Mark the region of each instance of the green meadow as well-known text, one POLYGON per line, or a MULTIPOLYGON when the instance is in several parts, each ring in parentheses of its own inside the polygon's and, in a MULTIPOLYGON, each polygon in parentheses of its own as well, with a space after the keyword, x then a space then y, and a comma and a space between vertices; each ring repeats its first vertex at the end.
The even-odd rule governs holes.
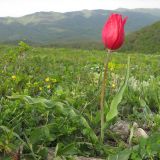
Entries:
POLYGON ((127 68, 127 62, 128 56, 130 56, 129 77, 122 99, 118 105, 118 114, 110 121, 106 125, 104 133, 104 142, 100 142, 100 95, 103 72, 103 66, 106 55, 106 51, 57 48, 50 48, 30 47, 23 43, 18 46, 13 46, 1 45, 0 50, 0 146, 0 151, 1 159, 8 160, 20 154, 22 160, 45 160, 49 159, 60 160, 68 160, 77 159, 81 156, 86 157, 96 157, 109 160, 151 160, 160 158, 160 137, 159 133, 160 125, 160 55, 147 55, 139 53, 134 53, 128 54, 120 52, 113 52, 109 64, 109 70, 105 101, 106 113, 108 109, 113 110, 106 104, 110 104, 123 83, 127 68), (129 126, 128 128, 129 132, 124 138, 121 132, 119 133, 112 129, 115 124, 120 121, 127 122, 129 126), (138 137, 134 136, 134 125, 135 123, 146 132, 149 138, 138 137))

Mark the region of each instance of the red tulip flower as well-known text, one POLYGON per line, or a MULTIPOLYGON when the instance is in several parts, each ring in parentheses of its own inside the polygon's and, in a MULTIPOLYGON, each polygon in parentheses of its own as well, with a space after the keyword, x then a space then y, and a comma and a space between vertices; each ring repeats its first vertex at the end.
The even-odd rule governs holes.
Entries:
POLYGON ((101 123, 101 141, 103 144, 104 138, 104 137, 105 117, 105 111, 104 107, 106 94, 106 88, 108 72, 108 65, 110 61, 110 58, 111 54, 109 54, 111 50, 115 50, 121 47, 124 41, 125 34, 124 30, 124 26, 127 20, 127 18, 126 16, 123 20, 122 15, 118 14, 112 14, 108 19, 104 26, 102 30, 102 38, 105 48, 109 49, 108 50, 108 55, 106 58, 104 65, 104 72, 103 76, 101 92, 100 99, 100 105, 101 123))
POLYGON ((127 18, 126 16, 123 20, 122 15, 118 14, 112 14, 108 19, 104 26, 102 30, 102 38, 105 48, 107 48, 111 50, 115 50, 121 47, 124 41, 125 34, 124 30, 124 26, 127 20, 127 18))

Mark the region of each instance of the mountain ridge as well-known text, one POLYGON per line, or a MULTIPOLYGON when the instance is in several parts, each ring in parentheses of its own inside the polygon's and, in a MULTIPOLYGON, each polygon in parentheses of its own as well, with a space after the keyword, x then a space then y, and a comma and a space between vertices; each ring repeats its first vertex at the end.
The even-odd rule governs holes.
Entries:
POLYGON ((152 10, 154 9, 141 9, 137 11, 137 9, 126 9, 108 10, 99 9, 95 10, 85 10, 70 12, 61 13, 59 12, 38 12, 20 17, 0 17, 0 44, 9 41, 14 41, 21 40, 28 41, 41 44, 49 44, 69 42, 69 43, 79 41, 101 41, 101 30, 109 14, 113 12, 120 13, 124 15, 129 17, 127 22, 126 29, 127 34, 135 31, 141 28, 151 24, 159 20, 160 20, 160 9, 152 10))

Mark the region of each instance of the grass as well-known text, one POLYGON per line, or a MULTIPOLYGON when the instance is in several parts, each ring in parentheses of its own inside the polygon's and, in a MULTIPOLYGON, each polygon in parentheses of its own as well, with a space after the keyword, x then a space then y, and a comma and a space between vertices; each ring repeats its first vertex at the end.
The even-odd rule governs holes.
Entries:
MULTIPOLYGON (((109 122, 105 131, 104 144, 99 143, 100 127, 99 102, 104 58, 106 53, 102 51, 90 50, 82 50, 59 48, 32 48, 23 51, 23 47, 9 46, 0 46, 0 66, 1 70, 0 83, 0 102, 0 152, 2 156, 8 158, 18 153, 19 148, 23 148, 21 155, 21 159, 46 159, 50 149, 54 152, 54 159, 59 158, 73 159, 76 156, 97 157, 113 159, 118 155, 124 160, 129 159, 133 160, 138 159, 150 159, 159 158, 159 141, 160 137, 158 133, 160 125, 160 118, 159 114, 160 110, 159 77, 160 55, 131 54, 130 75, 129 81, 122 100, 118 107, 118 116, 109 122), (129 122, 131 127, 134 121, 142 128, 146 130, 149 136, 147 140, 142 138, 138 141, 133 139, 132 146, 129 146, 127 139, 123 139, 109 128, 120 119, 129 122)), ((109 104, 117 93, 124 79, 127 65, 127 54, 119 53, 113 53, 111 62, 109 64, 109 80, 107 86, 106 102, 109 104)))

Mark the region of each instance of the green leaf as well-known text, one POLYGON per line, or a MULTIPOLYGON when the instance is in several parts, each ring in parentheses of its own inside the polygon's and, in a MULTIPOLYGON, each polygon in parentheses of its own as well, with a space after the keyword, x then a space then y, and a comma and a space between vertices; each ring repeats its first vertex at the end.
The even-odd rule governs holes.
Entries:
POLYGON ((63 116, 64 116, 69 119, 72 123, 76 124, 77 129, 83 128, 82 129, 82 133, 86 136, 90 138, 93 143, 97 143, 98 142, 98 138, 90 126, 87 121, 83 116, 84 115, 80 114, 78 110, 77 110, 73 107, 67 104, 66 104, 59 102, 54 102, 50 100, 48 100, 44 98, 31 98, 30 96, 22 95, 14 95, 7 98, 14 99, 18 99, 22 100, 31 105, 36 104, 41 104, 47 108, 52 108, 54 112, 63 116))
POLYGON ((129 77, 129 71, 130 57, 128 57, 128 61, 127 70, 124 83, 123 83, 118 92, 113 99, 110 106, 110 109, 106 116, 106 122, 110 121, 111 120, 118 115, 118 106, 121 101, 123 97, 123 94, 127 85, 129 77))
POLYGON ((49 129, 47 126, 48 125, 41 127, 33 129, 34 130, 30 131, 30 140, 32 144, 40 144, 40 143, 48 140, 48 142, 51 138, 49 137, 51 137, 49 129))
POLYGON ((12 132, 13 136, 20 140, 22 143, 23 144, 25 145, 26 143, 21 139, 19 135, 11 130, 5 126, 0 126, 0 130, 1 128, 4 132, 8 133, 12 132))
POLYGON ((13 99, 18 99, 23 100, 29 104, 40 104, 38 103, 42 104, 47 108, 52 108, 47 106, 49 105, 46 105, 46 103, 50 103, 50 101, 44 98, 31 98, 30 96, 24 95, 11 95, 13 96, 9 96, 6 98, 13 99))
POLYGON ((61 144, 63 143, 58 143, 56 147, 55 156, 57 157, 58 156, 67 155, 71 155, 76 154, 76 150, 75 143, 72 143, 67 145, 61 144))
POLYGON ((107 158, 107 160, 129 160, 130 154, 131 154, 131 150, 127 149, 123 151, 122 151, 115 155, 112 155, 107 158))

